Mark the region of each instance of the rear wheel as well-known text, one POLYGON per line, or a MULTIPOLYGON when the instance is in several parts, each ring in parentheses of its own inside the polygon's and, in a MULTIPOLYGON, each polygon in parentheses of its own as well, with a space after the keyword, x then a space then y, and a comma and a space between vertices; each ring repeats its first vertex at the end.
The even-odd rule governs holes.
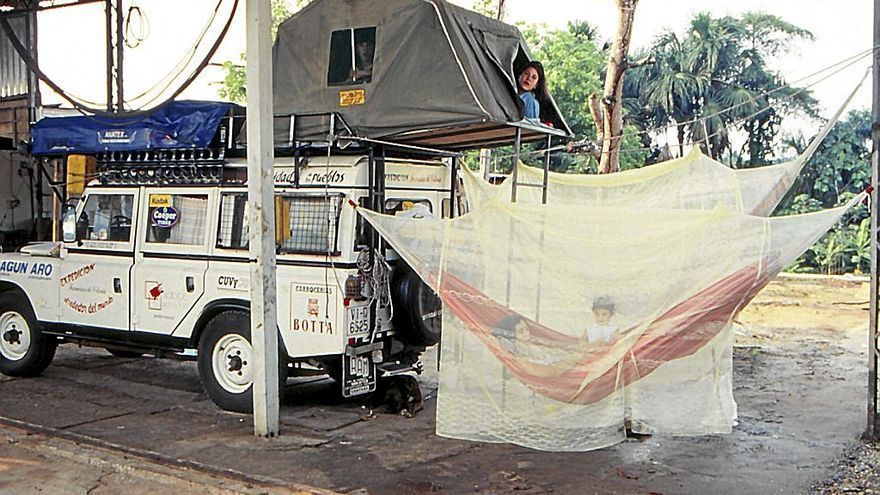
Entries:
POLYGON ((394 316, 395 326, 402 329, 401 339, 410 344, 426 346, 431 346, 440 342, 442 326, 442 305, 439 298, 430 287, 425 284, 412 269, 404 265, 397 268, 394 275, 392 288, 396 289, 392 293, 395 311, 394 316))
POLYGON ((29 377, 36 376, 43 372, 53 359, 57 345, 57 340, 43 334, 31 307, 20 295, 6 293, 0 295, 0 373, 10 376, 23 377, 29 377))
MULTIPOLYGON (((210 320, 206 326, 200 340, 198 352, 198 368, 202 384, 207 394, 216 405, 225 410, 234 412, 249 413, 253 412, 253 376, 255 363, 251 343, 250 316, 244 311, 231 310, 221 313, 210 320)), ((282 356, 283 351, 279 349, 279 394, 287 376, 286 363, 282 356)))

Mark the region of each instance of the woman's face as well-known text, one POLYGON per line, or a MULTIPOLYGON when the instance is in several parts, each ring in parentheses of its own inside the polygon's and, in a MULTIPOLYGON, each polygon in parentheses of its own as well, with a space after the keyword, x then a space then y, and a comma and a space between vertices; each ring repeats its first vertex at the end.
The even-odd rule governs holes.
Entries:
POLYGON ((530 91, 534 90, 537 85, 539 81, 539 76, 537 70, 533 67, 527 67, 519 76, 518 80, 519 88, 523 91, 530 91))

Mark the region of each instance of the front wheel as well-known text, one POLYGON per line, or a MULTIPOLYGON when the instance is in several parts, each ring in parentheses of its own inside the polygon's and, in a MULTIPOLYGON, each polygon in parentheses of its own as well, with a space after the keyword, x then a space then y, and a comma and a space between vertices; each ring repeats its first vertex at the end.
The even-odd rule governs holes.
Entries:
MULTIPOLYGON (((202 385, 210 399, 219 407, 228 411, 246 413, 253 413, 253 376, 255 363, 251 343, 250 318, 246 312, 233 310, 221 313, 208 322, 200 339, 198 353, 198 367, 202 385)), ((279 352, 279 394, 286 378, 286 368, 281 349, 279 352)))
POLYGON ((53 338, 44 335, 29 304, 19 296, 7 293, 0 295, 0 373, 10 376, 21 377, 31 377, 39 375, 46 369, 53 359, 58 342, 53 338))

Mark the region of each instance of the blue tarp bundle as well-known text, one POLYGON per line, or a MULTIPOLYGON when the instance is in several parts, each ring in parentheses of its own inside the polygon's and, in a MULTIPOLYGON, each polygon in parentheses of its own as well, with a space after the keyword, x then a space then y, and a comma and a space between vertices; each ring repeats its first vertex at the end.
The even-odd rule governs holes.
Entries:
POLYGON ((203 148, 208 147, 216 133, 222 118, 226 116, 231 104, 222 102, 188 101, 174 101, 146 114, 125 117, 83 116, 44 118, 32 126, 32 155, 52 155, 74 153, 91 154, 109 151, 132 151, 159 148, 203 148))

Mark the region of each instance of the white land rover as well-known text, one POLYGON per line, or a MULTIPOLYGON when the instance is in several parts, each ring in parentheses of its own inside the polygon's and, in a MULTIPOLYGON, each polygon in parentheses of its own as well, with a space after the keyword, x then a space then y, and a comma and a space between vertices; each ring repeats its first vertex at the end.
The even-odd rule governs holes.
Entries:
MULTIPOLYGON (((218 181, 203 178, 194 168, 148 168, 117 171, 105 166, 101 180, 91 182, 77 205, 66 212, 63 223, 64 242, 35 244, 0 256, 0 372, 12 376, 37 376, 50 364, 58 344, 71 342, 106 347, 112 354, 124 356, 152 355, 196 358, 203 387, 211 399, 223 409, 247 413, 252 407, 252 372, 249 309, 249 275, 246 185, 232 178, 245 165, 228 162, 218 181)), ((290 160, 276 160, 277 305, 283 377, 325 372, 339 382, 344 397, 375 391, 377 377, 421 369, 419 357, 424 348, 438 342, 440 333, 440 300, 402 262, 373 255, 378 238, 359 218, 348 199, 365 204, 376 197, 372 158, 362 155, 324 157, 292 168, 290 160)), ((449 164, 440 160, 399 160, 384 157, 384 210, 394 213, 415 204, 446 216, 454 206, 455 189, 449 164)), ((127 162, 161 160, 159 152, 102 157, 127 162)))

